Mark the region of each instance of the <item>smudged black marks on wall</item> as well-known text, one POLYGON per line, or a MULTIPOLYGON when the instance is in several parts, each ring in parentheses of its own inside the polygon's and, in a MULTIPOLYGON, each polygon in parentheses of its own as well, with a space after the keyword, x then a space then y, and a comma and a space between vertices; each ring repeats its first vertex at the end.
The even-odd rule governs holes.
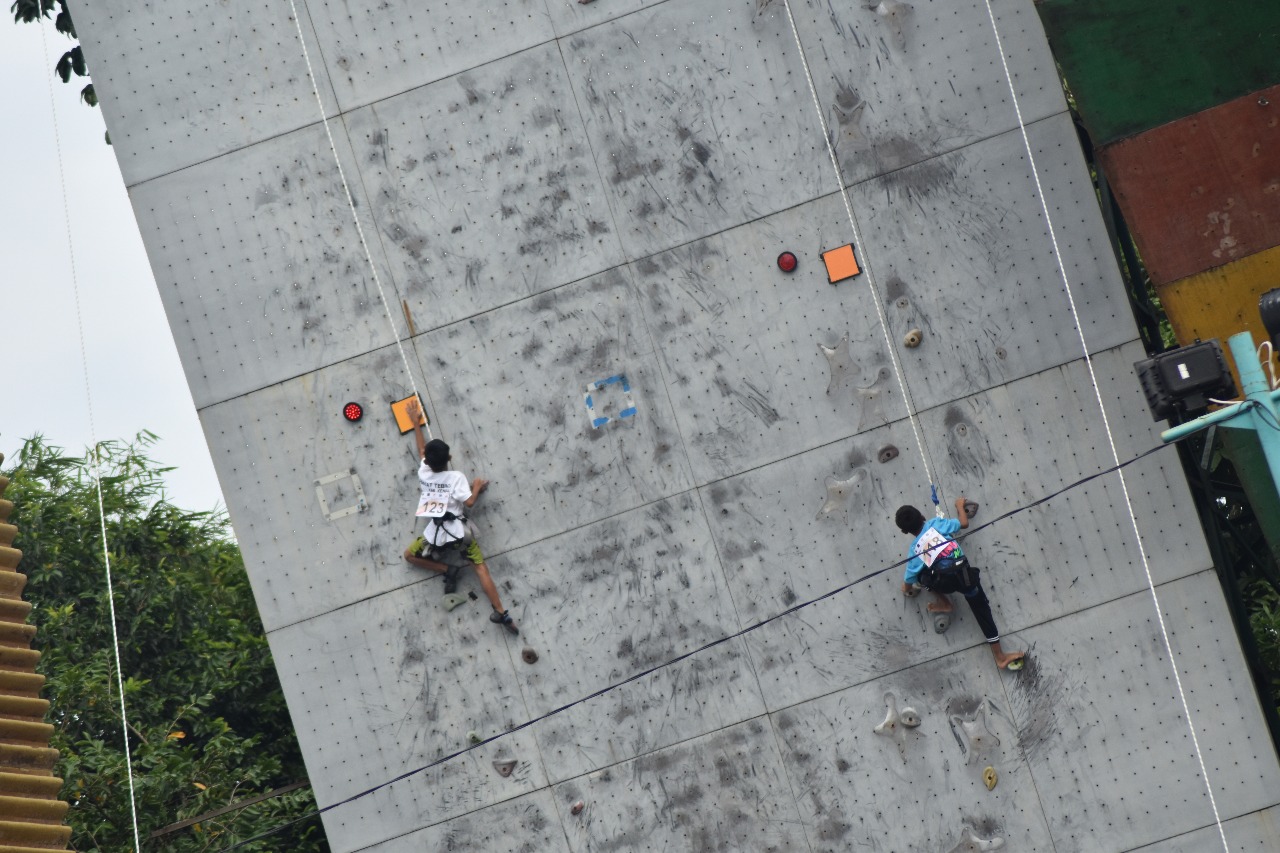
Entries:
POLYGON ((873 12, 881 32, 878 39, 882 46, 884 53, 888 54, 890 48, 898 52, 906 52, 910 37, 914 30, 914 9, 911 4, 897 0, 880 0, 880 2, 867 2, 866 7, 873 12))
POLYGON ((1019 743, 1023 756, 1032 761, 1050 754, 1074 753, 1076 746, 1081 745, 1090 726, 1083 720, 1070 719, 1078 708, 1089 708, 1088 688, 1082 679, 1074 678, 1069 680, 1064 673, 1045 673, 1035 654, 1029 654, 1022 670, 1013 682, 1013 690, 1010 696, 1013 716, 1017 725, 1019 743))
POLYGON ((961 194, 956 181, 961 163, 955 153, 932 157, 931 152, 939 150, 944 144, 942 132, 935 126, 912 137, 890 134, 875 140, 871 149, 877 170, 883 173, 880 180, 889 201, 896 205, 908 204, 914 207, 917 215, 928 218, 936 218, 937 213, 923 204, 926 199, 941 196, 952 197, 961 194))
POLYGON ((755 19, 758 21, 763 18, 771 7, 777 6, 780 0, 756 0, 755 7, 755 19))
POLYGON ((653 261, 638 267, 641 274, 661 276, 660 282, 669 282, 679 288, 683 293, 703 314, 696 321, 701 328, 715 328, 713 321, 721 319, 731 300, 721 285, 726 277, 722 274, 725 254, 718 240, 707 238, 662 254, 659 259, 660 264, 653 261))
MULTIPOLYGON (((255 208, 259 208, 279 201, 279 196, 273 187, 266 185, 262 185, 255 191, 254 202, 255 208)), ((287 177, 285 180, 287 185, 287 177)))
POLYGON ((996 461, 991 444, 984 434, 965 413, 959 405, 950 405, 944 416, 944 425, 949 459, 952 473, 962 475, 971 482, 982 482, 985 478, 988 467, 994 465, 996 461))

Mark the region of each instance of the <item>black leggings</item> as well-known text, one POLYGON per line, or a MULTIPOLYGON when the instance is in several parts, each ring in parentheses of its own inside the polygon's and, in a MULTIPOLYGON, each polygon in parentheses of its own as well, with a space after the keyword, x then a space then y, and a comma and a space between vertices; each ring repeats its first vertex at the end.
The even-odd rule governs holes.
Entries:
POLYGON ((992 614, 989 601, 980 583, 980 572, 978 568, 970 565, 967 569, 972 586, 966 587, 960 571, 949 571, 940 575, 934 580, 933 585, 926 587, 934 592, 945 594, 956 592, 963 594, 988 643, 999 642, 999 633, 992 614))

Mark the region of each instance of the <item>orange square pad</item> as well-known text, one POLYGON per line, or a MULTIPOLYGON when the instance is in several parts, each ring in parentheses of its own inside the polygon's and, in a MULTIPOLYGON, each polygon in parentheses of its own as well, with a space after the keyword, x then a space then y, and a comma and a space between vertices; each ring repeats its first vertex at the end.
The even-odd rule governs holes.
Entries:
POLYGON ((858 275, 860 270, 855 257, 853 247, 850 243, 840 247, 822 253, 822 257, 827 269, 829 282, 833 284, 858 275))
MULTIPOLYGON (((393 415, 401 434, 406 434, 414 428, 407 410, 407 404, 416 398, 415 394, 391 403, 393 415)), ((419 425, 425 425, 430 422, 425 416, 425 409, 420 403, 421 414, 419 420, 419 425)))

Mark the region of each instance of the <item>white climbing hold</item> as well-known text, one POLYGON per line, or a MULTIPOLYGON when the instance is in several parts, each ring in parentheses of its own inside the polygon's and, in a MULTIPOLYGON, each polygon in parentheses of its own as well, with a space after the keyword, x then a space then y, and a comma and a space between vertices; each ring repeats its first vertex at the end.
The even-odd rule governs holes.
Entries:
POLYGON ((961 841, 948 852, 951 853, 985 853, 1003 848, 1004 840, 998 836, 987 839, 980 838, 971 828, 965 827, 962 832, 961 841))
POLYGON ((493 766, 500 776, 504 778, 510 777, 517 765, 517 760, 513 759, 502 759, 493 761, 493 766))
POLYGON ((912 729, 921 726, 921 715, 913 708, 908 706, 903 708, 899 714, 902 725, 912 729))
POLYGON ((975 758, 1000 745, 1000 739, 989 729, 986 718, 987 705, 985 699, 969 718, 953 715, 950 719, 951 726, 966 755, 966 764, 972 764, 975 758))
POLYGON ((887 712, 884 720, 873 729, 876 734, 894 740, 904 761, 906 760, 905 746, 906 742, 906 729, 902 724, 901 718, 896 705, 896 698, 893 693, 886 693, 884 697, 887 707, 887 712))

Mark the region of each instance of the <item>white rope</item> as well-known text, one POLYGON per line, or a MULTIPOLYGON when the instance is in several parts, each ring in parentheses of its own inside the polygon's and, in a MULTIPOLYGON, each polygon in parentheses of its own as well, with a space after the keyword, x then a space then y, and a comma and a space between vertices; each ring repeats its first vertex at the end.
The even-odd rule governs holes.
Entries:
MULTIPOLYGON (((310 59, 295 1, 289 0, 290 6, 307 71, 329 144, 356 229, 374 280, 410 385, 422 406, 425 421, 425 403, 420 395, 399 333, 368 244, 366 240, 354 200, 334 140, 310 59)), ((428 438, 434 438, 429 420, 426 425, 428 438)))
MULTIPOLYGON (((1030 143, 1016 90, 1003 48, 991 1, 984 0, 1005 75, 1042 211, 1045 217, 1054 254, 1075 324, 1113 458, 1118 465, 1120 460, 1098 380, 1085 338, 1081 321, 1064 263, 1030 143)), ((1191 713, 1162 611, 1160 602, 1123 472, 1117 471, 1127 511, 1129 515, 1161 632, 1202 775, 1224 851, 1230 852, 1191 713)))
POLYGON ((911 395, 888 328, 887 317, 878 290, 870 259, 865 252, 861 232, 852 208, 847 189, 840 170, 837 157, 820 104, 811 72, 792 13, 789 0, 784 0, 784 6, 802 64, 840 192, 853 231, 853 244, 867 276, 868 288, 873 298, 878 318, 897 381, 902 391, 909 421, 923 461, 926 476, 932 486, 936 486, 926 446, 924 442, 911 395))
POLYGON ((97 441, 84 331, 66 184, 53 86, 49 73, 48 52, 43 19, 36 24, 41 34, 45 78, 47 82, 63 204, 64 222, 68 245, 68 255, 73 292, 91 443, 93 448, 92 471, 97 499, 116 676, 121 718, 121 728, 128 779, 129 800, 135 851, 141 853, 134 780, 131 758, 127 716, 110 558, 110 554, 101 484, 100 463, 100 447, 97 441))

